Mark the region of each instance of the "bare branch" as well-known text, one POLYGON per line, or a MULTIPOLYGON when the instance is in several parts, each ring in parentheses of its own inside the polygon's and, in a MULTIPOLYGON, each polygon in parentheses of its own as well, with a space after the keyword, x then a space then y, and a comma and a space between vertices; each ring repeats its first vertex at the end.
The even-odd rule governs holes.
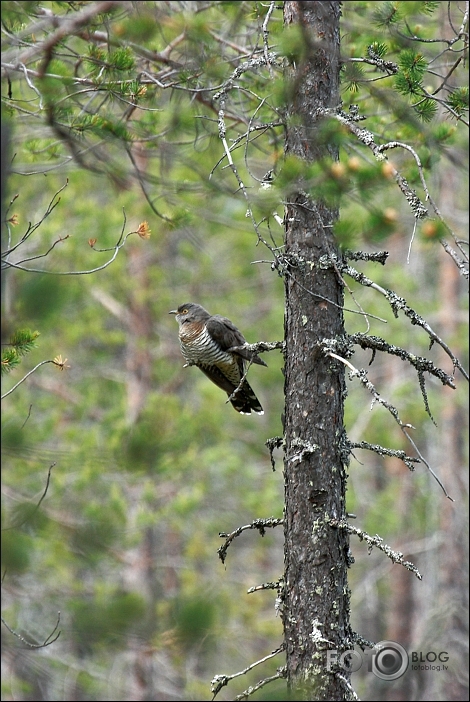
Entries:
POLYGON ((338 672, 335 672, 335 676, 343 683, 350 694, 351 695, 351 699, 357 701, 355 700, 360 701, 360 699, 350 683, 345 677, 345 676, 338 672))
POLYGON ((2 622, 9 632, 13 634, 17 638, 26 646, 30 648, 37 649, 44 648, 54 643, 59 637, 62 631, 58 631, 54 638, 52 638, 57 630, 60 622, 60 610, 58 613, 57 621, 54 628, 47 638, 40 644, 35 644, 26 640, 23 636, 11 628, 2 616, 1 620, 2 622))
MULTIPOLYGON (((368 130, 359 127, 356 123, 358 116, 353 110, 349 115, 341 111, 332 114, 341 124, 345 125, 350 132, 355 135, 358 140, 370 149, 378 161, 382 161, 386 159, 382 152, 387 148, 391 148, 386 145, 380 146, 376 144, 374 135, 368 130)), ((409 204, 416 219, 423 219, 428 215, 428 211, 415 192, 409 185, 405 178, 400 174, 396 168, 392 164, 392 172, 399 187, 409 204)))
MULTIPOLYGON (((61 199, 59 195, 69 184, 68 178, 65 183, 53 196, 40 220, 33 225, 30 222, 26 231, 19 241, 13 246, 10 245, 6 250, 2 252, 2 267, 6 267, 8 261, 7 257, 23 244, 42 224, 45 220, 60 203, 61 199)), ((9 210, 14 201, 20 196, 17 193, 11 201, 8 210, 9 210)), ((9 233, 10 235, 10 227, 8 227, 9 233)))
POLYGON ((217 552, 223 564, 225 562, 227 550, 233 540, 246 530, 258 529, 261 536, 264 536, 266 528, 273 528, 284 523, 283 519, 271 517, 272 518, 260 519, 262 518, 256 519, 250 524, 236 528, 236 530, 229 534, 224 532, 220 532, 219 536, 226 539, 225 543, 219 548, 217 552))
MULTIPOLYGON (((141 223, 138 229, 132 231, 124 235, 124 230, 126 223, 126 217, 124 209, 123 212, 123 226, 118 240, 114 246, 101 249, 95 248, 96 239, 90 239, 89 243, 92 249, 97 253, 114 252, 110 259, 103 264, 92 269, 76 271, 58 271, 28 267, 22 265, 23 263, 38 259, 48 255, 55 247, 59 243, 67 239, 70 235, 60 238, 52 244, 50 248, 44 253, 16 262, 10 261, 6 256, 2 262, 2 268, 12 268, 34 273, 46 273, 50 275, 68 276, 73 275, 87 275, 95 273, 108 267, 116 258, 120 250, 125 244, 129 236, 133 234, 138 234, 140 238, 145 239, 149 237, 150 231, 147 224, 146 232, 143 232, 142 228, 145 223, 141 223)), ((15 250, 35 230, 58 203, 56 201, 51 208, 51 204, 47 212, 40 221, 32 227, 30 226, 20 242, 11 249, 11 251, 15 250)))
POLYGON ((362 285, 373 288, 382 294, 388 301, 396 318, 398 318, 399 309, 410 319, 412 324, 420 327, 425 330, 431 340, 431 346, 435 341, 443 349, 452 361, 454 367, 458 368, 464 377, 469 380, 469 375, 460 362, 447 345, 437 334, 424 319, 407 304, 405 299, 398 296, 394 291, 385 289, 380 286, 364 275, 350 266, 341 269, 348 275, 362 285))
POLYGON ((432 362, 425 358, 411 353, 400 347, 390 344, 380 337, 372 336, 360 333, 356 333, 349 336, 349 339, 352 343, 357 344, 363 349, 369 348, 373 350, 374 356, 376 351, 379 351, 394 355, 409 363, 416 369, 425 407, 428 414, 434 423, 429 407, 423 372, 427 372, 440 380, 442 384, 455 389, 454 378, 450 376, 441 369, 436 367, 432 362))
POLYGON ((230 347, 229 352, 237 353, 241 351, 248 351, 255 354, 271 351, 279 349, 283 352, 285 351, 285 342, 281 341, 269 342, 260 341, 253 344, 246 343, 241 346, 230 347))
POLYGON ((349 448, 352 449, 363 449, 370 450, 382 456, 386 456, 395 457, 403 461, 410 471, 414 471, 414 467, 413 463, 420 463, 420 459, 413 457, 407 456, 405 452, 401 450, 395 450, 386 448, 380 445, 373 444, 363 441, 359 442, 348 442, 349 448))
POLYGON ((272 470, 275 471, 275 461, 273 456, 273 452, 275 448, 280 448, 284 446, 284 438, 281 436, 277 436, 269 439, 264 443, 268 449, 270 453, 270 458, 271 462, 272 470))
MULTIPOLYGON (((43 41, 39 41, 28 48, 16 57, 16 49, 6 53, 5 58, 6 61, 16 61, 16 65, 25 64, 39 56, 46 56, 50 55, 54 47, 67 36, 76 34, 94 18, 98 15, 107 13, 117 7, 127 4, 119 0, 105 0, 101 2, 90 3, 78 12, 66 16, 52 15, 50 14, 33 28, 29 27, 25 30, 25 36, 36 34, 40 31, 48 27, 53 22, 59 24, 58 28, 43 41)), ((21 35, 16 36, 17 40, 21 35)))
POLYGON ((17 387, 21 384, 40 367, 46 364, 51 363, 61 368, 61 370, 64 366, 64 364, 57 361, 57 359, 51 359, 49 360, 45 360, 40 362, 9 390, 0 397, 0 400, 2 400, 12 393, 17 387))
POLYGON ((251 686, 241 694, 236 696, 234 700, 238 701, 247 699, 257 691, 269 683, 279 679, 286 678, 287 676, 287 668, 284 666, 278 668, 275 674, 258 682, 255 686, 251 686))
POLYGON ((269 52, 269 35, 268 24, 276 4, 274 0, 271 0, 267 13, 262 25, 263 37, 263 48, 265 61, 268 66, 271 77, 273 76, 269 52))
POLYGON ((344 250, 343 255, 347 260, 361 260, 366 261, 377 262, 384 266, 390 253, 385 251, 372 253, 359 251, 344 250))
POLYGON ((367 541, 369 553, 371 552, 374 547, 382 551, 393 563, 397 563, 401 565, 411 572, 415 574, 418 579, 422 581, 422 577, 416 566, 410 562, 404 560, 402 553, 393 551, 388 545, 384 543, 382 538, 377 535, 372 536, 358 527, 354 527, 344 520, 333 519, 329 519, 328 522, 333 528, 338 528, 346 530, 350 534, 358 536, 361 541, 363 540, 367 541))
MULTIPOLYGON (((377 153, 382 153, 387 150, 391 149, 400 148, 407 150, 413 157, 417 166, 421 182, 423 189, 426 194, 426 198, 431 204, 435 212, 439 219, 444 225, 451 235, 461 251, 465 255, 462 248, 458 243, 458 237, 445 220, 431 194, 425 179, 423 167, 419 156, 413 147, 405 143, 397 141, 392 141, 377 147, 377 153)), ((468 280, 469 274, 468 270, 463 267, 459 266, 459 268, 468 280)), ((440 240, 441 245, 444 245, 444 240, 440 240)), ((447 251, 446 245, 444 248, 447 251)))
POLYGON ((441 488, 448 499, 454 501, 447 492, 443 484, 432 469, 427 460, 423 457, 415 443, 406 429, 414 428, 412 425, 403 423, 400 418, 397 409, 387 401, 382 398, 373 385, 367 378, 367 373, 364 369, 358 370, 347 360, 329 350, 328 346, 324 347, 325 354, 341 362, 351 369, 350 378, 358 377, 360 381, 373 396, 372 408, 374 403, 377 402, 386 408, 391 414, 417 453, 420 460, 427 468, 441 488))
POLYGON ((8 527, 3 528, 2 531, 7 531, 11 529, 17 529, 31 519, 36 512, 39 508, 47 493, 49 486, 52 469, 56 464, 54 461, 50 466, 48 472, 45 487, 41 496, 38 502, 34 507, 30 513, 20 522, 8 527))
MULTIPOLYGON (((233 679, 246 674, 254 668, 272 658, 285 650, 285 645, 283 642, 279 647, 263 658, 248 666, 243 670, 231 675, 215 675, 211 683, 211 692, 213 692, 213 700, 224 686, 225 686, 233 679)), ((243 697, 239 698, 243 700, 243 697)), ((280 675, 276 677, 281 677, 280 675)))
POLYGON ((260 585, 251 587, 247 590, 247 594, 251 594, 262 590, 271 589, 279 590, 280 587, 284 585, 282 579, 277 581, 264 583, 260 585))

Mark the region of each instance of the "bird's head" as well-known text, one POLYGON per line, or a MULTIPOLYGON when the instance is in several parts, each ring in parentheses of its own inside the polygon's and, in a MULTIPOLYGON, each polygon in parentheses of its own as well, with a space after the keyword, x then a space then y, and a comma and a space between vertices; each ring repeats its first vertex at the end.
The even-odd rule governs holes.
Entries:
POLYGON ((193 323, 194 322, 200 322, 204 321, 210 317, 210 314, 201 306, 197 304, 188 302, 181 305, 175 310, 170 311, 169 314, 175 315, 175 318, 179 325, 181 325, 187 322, 193 323))

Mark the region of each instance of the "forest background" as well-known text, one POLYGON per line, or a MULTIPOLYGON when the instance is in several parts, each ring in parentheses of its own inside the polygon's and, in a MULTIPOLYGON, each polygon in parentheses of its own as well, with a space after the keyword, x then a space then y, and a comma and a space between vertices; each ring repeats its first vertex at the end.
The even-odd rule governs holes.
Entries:
MULTIPOLYGON (((234 674, 279 647, 283 633, 272 590, 246 594, 249 588, 281 577, 284 545, 280 528, 264 535, 249 531, 233 543, 224 566, 218 558, 219 535, 259 518, 283 516, 282 452, 277 450, 274 473, 266 440, 282 434, 283 390, 282 355, 277 351, 264 356, 269 368, 252 367, 249 378, 264 407, 264 417, 236 415, 221 392, 195 369, 183 369, 175 322, 168 312, 188 300, 231 318, 250 342, 283 339, 284 286, 267 248, 258 238, 223 148, 213 95, 229 80, 236 66, 269 50, 289 59, 298 49, 299 36, 283 27, 281 4, 249 2, 94 3, 68 2, 3 2, 4 62, 19 36, 28 71, 3 69, 3 116, 9 124, 11 169, 6 200, 8 224, 1 243, 23 241, 10 262, 48 272, 28 272, 8 266, 2 282, 3 344, 20 328, 40 331, 35 343, 3 381, 3 394, 42 360, 56 360, 39 368, 2 401, 2 526, 3 618, 13 632, 3 629, 3 700, 210 699, 210 680, 217 674, 234 674), (49 56, 33 50, 59 26, 51 18, 90 14, 79 30, 58 40, 49 56), (60 610, 59 639, 35 650, 53 631, 60 610), (197 82, 203 80, 212 90, 201 94, 197 82)), ((403 679, 388 684, 362 670, 352 676, 361 699, 468 699, 467 616, 468 561, 465 548, 468 515, 466 389, 460 378, 455 391, 430 378, 426 383, 435 427, 424 408, 415 373, 399 357, 382 356, 369 369, 369 378, 416 428, 412 436, 455 501, 449 501, 423 465, 411 473, 399 459, 358 450, 350 462, 347 507, 362 528, 381 537, 420 568, 422 581, 359 541, 351 543, 355 562, 349 571, 353 628, 370 641, 392 640, 415 652, 449 652, 448 670, 408 671, 403 679)), ((386 266, 356 264, 382 287, 396 289, 438 332, 462 362, 467 355, 465 278, 439 243, 444 229, 436 216, 415 225, 413 214, 387 171, 366 149, 339 139, 340 161, 321 177, 342 207, 335 233, 342 248, 390 252, 386 266)), ((419 152, 432 193, 446 221, 462 237, 468 229, 467 118, 439 112, 416 117, 383 96, 393 94, 395 77, 384 76, 374 95, 365 64, 345 61, 342 91, 343 105, 358 104, 377 140, 408 139, 419 152)), ((297 163, 283 160, 282 104, 285 94, 281 64, 241 74, 230 96, 227 136, 240 176, 249 184, 254 216, 274 250, 282 246, 282 188, 297 175, 297 163), (279 189, 271 188, 272 171, 280 181, 279 189)), ((430 41, 418 47, 427 58, 426 91, 438 84, 438 52, 431 40, 462 24, 466 3, 394 3, 346 2, 342 9, 342 55, 359 60, 373 43, 385 45, 391 62, 408 46, 399 36, 408 29, 430 41)), ((411 451, 398 427, 358 384, 350 381, 345 418, 349 439, 411 451)), ((420 330, 397 318, 372 289, 347 281, 365 311, 387 320, 387 338, 453 373, 451 361, 420 330)), ((228 700, 283 665, 279 655, 234 681, 218 695, 228 700)), ((419 172, 408 152, 392 156, 421 196, 419 172)), ((285 699, 285 686, 280 680, 253 699, 285 699)), ((347 331, 365 330, 363 317, 345 311, 347 331)), ((366 368, 371 354, 358 351, 353 364, 366 368)), ((370 318, 371 334, 385 335, 381 321, 370 318)), ((462 80, 463 61, 457 65, 452 79, 462 80)))

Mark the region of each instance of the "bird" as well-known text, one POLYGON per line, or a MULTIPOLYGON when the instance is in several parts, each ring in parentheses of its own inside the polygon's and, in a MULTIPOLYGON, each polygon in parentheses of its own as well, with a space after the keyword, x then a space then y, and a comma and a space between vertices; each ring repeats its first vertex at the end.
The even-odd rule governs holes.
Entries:
POLYGON ((262 415, 264 411, 256 395, 244 376, 247 361, 264 366, 268 365, 255 353, 247 350, 234 350, 234 347, 243 346, 247 341, 235 325, 227 318, 220 315, 212 315, 199 304, 188 302, 169 312, 174 315, 179 327, 179 341, 182 354, 186 361, 184 367, 195 365, 216 385, 226 392, 234 409, 241 414, 249 414, 253 412, 262 415))

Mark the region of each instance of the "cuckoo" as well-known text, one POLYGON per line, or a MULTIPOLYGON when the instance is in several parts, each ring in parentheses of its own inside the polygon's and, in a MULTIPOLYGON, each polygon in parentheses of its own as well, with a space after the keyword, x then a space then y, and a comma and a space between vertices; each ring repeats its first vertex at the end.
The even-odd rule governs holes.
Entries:
POLYGON ((181 351, 186 361, 185 367, 195 365, 215 384, 226 392, 234 409, 241 414, 251 414, 252 411, 263 415, 263 408, 245 377, 246 361, 266 366, 267 365, 257 354, 244 349, 235 351, 235 347, 243 346, 246 342, 245 338, 230 320, 220 315, 212 315, 200 305, 186 302, 168 314, 174 314, 179 326, 179 338, 181 351))

